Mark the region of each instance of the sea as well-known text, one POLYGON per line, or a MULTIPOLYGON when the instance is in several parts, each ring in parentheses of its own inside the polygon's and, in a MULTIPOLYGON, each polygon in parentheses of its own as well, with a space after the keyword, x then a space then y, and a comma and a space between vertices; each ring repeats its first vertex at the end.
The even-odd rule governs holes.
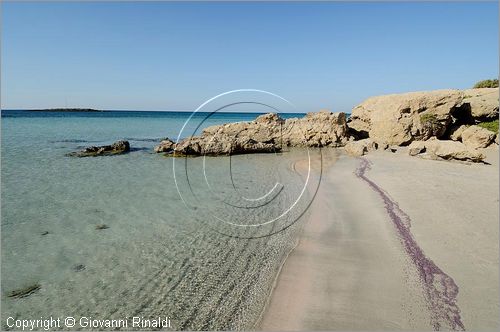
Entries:
MULTIPOLYGON (((141 318, 147 320, 168 319, 173 330, 246 330, 256 328, 268 301, 281 266, 296 243, 321 177, 309 167, 321 163, 321 150, 291 149, 278 153, 212 157, 178 158, 152 152, 153 148, 165 137, 175 140, 198 134, 207 126, 255 119, 259 113, 209 113, 126 111, 91 112, 59 112, 3 110, 1 114, 1 310, 3 329, 20 329, 11 326, 14 321, 73 317, 76 323, 72 326, 60 325, 62 330, 89 329, 81 324, 81 319, 95 321, 141 318), (121 155, 79 158, 66 155, 89 146, 108 144, 121 139, 130 141, 131 152, 121 155)), ((282 118, 300 117, 304 114, 281 114, 282 118)))

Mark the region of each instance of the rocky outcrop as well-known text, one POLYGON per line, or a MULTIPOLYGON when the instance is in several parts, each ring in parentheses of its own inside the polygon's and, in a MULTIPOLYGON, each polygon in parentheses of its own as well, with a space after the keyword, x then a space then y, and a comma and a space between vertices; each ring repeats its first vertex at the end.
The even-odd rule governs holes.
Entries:
POLYGON ((378 148, 378 144, 368 137, 367 139, 364 139, 356 141, 351 141, 346 144, 344 148, 347 153, 352 156, 361 156, 367 153, 375 150, 378 148))
POLYGON ((159 145, 154 148, 154 151, 157 153, 167 153, 172 152, 175 144, 173 141, 167 138, 166 138, 162 140, 159 145))
POLYGON ((434 138, 426 141, 413 141, 408 148, 408 153, 412 156, 420 156, 432 159, 454 160, 476 162, 481 162, 485 157, 482 153, 477 150, 469 148, 464 144, 460 142, 448 140, 438 140, 434 138))
POLYGON ((130 145, 128 141, 120 140, 110 145, 98 146, 94 146, 88 147, 80 151, 74 152, 67 154, 68 156, 77 157, 103 156, 110 155, 116 155, 126 153, 130 151, 130 145))
POLYGON ((495 139, 496 134, 489 130, 475 125, 473 125, 464 129, 461 135, 461 139, 464 144, 468 147, 473 149, 484 148, 490 145, 495 139))
POLYGON ((391 145, 405 145, 414 140, 425 140, 433 136, 440 137, 445 133, 448 125, 452 122, 451 115, 452 110, 461 105, 463 94, 457 90, 440 90, 428 92, 417 92, 373 97, 368 99, 353 109, 348 125, 351 130, 367 135, 375 141, 387 143, 391 145))
POLYGON ((464 95, 463 104, 469 105, 472 118, 478 122, 496 120, 499 116, 499 88, 477 88, 475 89, 468 89, 463 91, 464 95))
POLYGON ((224 134, 219 134, 215 136, 205 136, 193 137, 183 140, 174 146, 172 153, 176 156, 190 155, 192 156, 209 155, 207 156, 228 155, 251 153, 264 153, 277 152, 281 151, 281 146, 274 141, 266 142, 259 142, 247 136, 237 137, 224 134))
MULTIPOLYGON (((354 108, 348 123, 349 130, 358 138, 369 137, 377 142, 383 142, 393 145, 406 145, 415 140, 426 140, 432 137, 441 138, 448 138, 454 130, 465 124, 472 125, 479 122, 498 118, 498 88, 492 89, 450 90, 441 90, 425 92, 418 92, 372 97, 368 99, 354 108)), ((456 134, 453 139, 457 140, 456 134)))
POLYGON ((308 114, 302 118, 282 119, 278 114, 272 113, 261 115, 253 121, 230 123, 208 127, 198 136, 189 137, 177 143, 168 139, 164 140, 155 148, 155 152, 176 155, 226 155, 246 153, 263 153, 280 151, 286 147, 344 147, 348 154, 359 156, 376 149, 386 149, 391 146, 390 151, 397 152, 397 147, 432 139, 431 144, 415 143, 410 150, 411 155, 426 153, 441 159, 480 160, 480 153, 474 150, 486 147, 495 140, 495 134, 475 125, 478 122, 498 117, 498 88, 493 89, 451 90, 440 90, 424 92, 415 92, 372 97, 355 107, 348 122, 345 114, 326 111, 308 114))
POLYGON ((288 119, 284 122, 282 134, 283 142, 285 146, 304 147, 323 147, 327 146, 334 147, 339 147, 344 146, 347 142, 347 128, 346 117, 344 113, 334 113, 327 111, 319 111, 321 112, 308 113, 305 117, 288 119))
POLYGON ((250 122, 239 122, 213 126, 204 129, 201 135, 187 138, 176 144, 170 141, 161 144, 155 148, 155 152, 170 152, 176 155, 226 155, 248 153, 265 153, 281 151, 283 147, 323 147, 327 146, 338 147, 345 145, 347 141, 347 129, 345 113, 333 113, 324 111, 315 113, 309 113, 303 118, 282 119, 278 114, 272 113, 262 115, 250 122))

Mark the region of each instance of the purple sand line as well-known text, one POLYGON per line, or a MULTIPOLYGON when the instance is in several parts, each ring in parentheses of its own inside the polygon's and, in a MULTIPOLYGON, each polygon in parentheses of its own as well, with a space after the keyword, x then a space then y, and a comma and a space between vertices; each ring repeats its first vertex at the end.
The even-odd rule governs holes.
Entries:
POLYGON ((424 289, 424 293, 431 316, 431 324, 436 331, 442 327, 442 323, 447 323, 451 329, 464 331, 465 328, 461 320, 460 309, 456 303, 456 299, 459 289, 453 279, 444 272, 430 259, 426 257, 424 253, 415 240, 410 230, 411 224, 411 219, 405 212, 400 209, 398 203, 391 199, 387 193, 365 175, 366 171, 371 169, 369 161, 364 158, 360 158, 361 162, 355 173, 357 177, 365 181, 374 191, 380 195, 383 200, 386 210, 392 222, 396 228, 399 238, 406 252, 416 267, 424 289))

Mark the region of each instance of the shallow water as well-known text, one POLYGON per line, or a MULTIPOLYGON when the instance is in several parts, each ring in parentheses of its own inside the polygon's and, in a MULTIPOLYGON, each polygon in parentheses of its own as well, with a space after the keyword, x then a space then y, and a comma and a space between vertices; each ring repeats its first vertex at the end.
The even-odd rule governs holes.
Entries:
MULTIPOLYGON (((2 112, 2 224, 1 233, 2 325, 9 316, 24 319, 44 317, 91 317, 97 319, 122 319, 135 316, 155 318, 168 315, 174 329, 208 330, 217 329, 248 329, 253 327, 265 304, 278 270, 287 254, 294 246, 318 178, 311 174, 305 191, 307 172, 298 173, 294 165, 308 160, 307 150, 292 150, 277 154, 235 156, 231 157, 175 159, 152 153, 153 147, 161 137, 176 137, 189 113, 120 112, 111 114, 2 112), (71 158, 64 155, 84 146, 108 143, 120 139, 128 139, 134 151, 124 155, 90 158, 71 158), (8 292, 38 283, 41 289, 23 298, 9 298, 8 292), (95 229, 99 225, 107 225, 107 229, 95 229)), ((203 125, 254 119, 256 114, 218 114, 203 125)), ((320 157, 318 151, 309 151, 311 160, 317 164, 320 157)))

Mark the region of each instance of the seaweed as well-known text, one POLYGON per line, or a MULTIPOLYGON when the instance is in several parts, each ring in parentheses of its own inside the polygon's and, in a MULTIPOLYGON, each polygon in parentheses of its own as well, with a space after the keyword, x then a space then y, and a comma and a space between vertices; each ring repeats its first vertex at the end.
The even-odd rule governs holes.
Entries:
POLYGON ((23 298, 31 295, 41 289, 41 285, 39 283, 35 283, 28 286, 11 291, 7 294, 8 297, 13 298, 23 298))

